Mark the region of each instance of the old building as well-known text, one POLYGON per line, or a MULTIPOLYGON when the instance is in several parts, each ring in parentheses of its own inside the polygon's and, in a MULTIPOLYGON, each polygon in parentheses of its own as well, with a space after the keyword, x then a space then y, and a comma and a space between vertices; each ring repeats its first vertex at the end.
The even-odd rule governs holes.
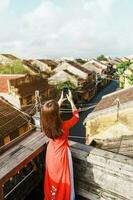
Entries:
POLYGON ((8 143, 12 140, 23 134, 29 130, 32 129, 33 126, 30 123, 30 117, 19 110, 7 101, 2 97, 0 97, 0 146, 1 146, 8 143))
POLYGON ((59 82, 64 82, 69 81, 73 83, 77 88, 78 84, 78 80, 77 77, 68 71, 66 70, 62 70, 60 71, 59 71, 53 75, 48 79, 50 85, 51 84, 55 85, 59 82))
POLYGON ((49 77, 49 73, 47 71, 43 70, 41 70, 41 69, 36 63, 34 60, 23 60, 22 63, 23 61, 23 65, 25 69, 30 73, 28 74, 35 75, 40 75, 44 78, 48 78, 49 77))
POLYGON ((105 86, 109 81, 110 83, 110 79, 113 74, 115 70, 113 67, 113 66, 114 65, 109 62, 103 63, 99 61, 95 60, 97 59, 93 59, 89 61, 82 66, 85 67, 85 68, 90 70, 91 71, 96 73, 97 81, 97 82, 99 85, 100 86, 105 86))
MULTIPOLYGON (((54 75, 50 77, 50 81, 52 81, 52 79, 56 79, 54 78, 59 76, 55 74, 60 74, 60 71, 66 71, 64 72, 68 74, 68 79, 75 83, 75 84, 77 88, 77 92, 80 97, 79 98, 84 100, 88 100, 94 97, 96 90, 95 73, 94 73, 89 70, 85 68, 80 64, 72 61, 65 61, 60 64, 54 70, 55 75, 54 75)), ((63 75, 62 78, 63 80, 63 75)))
POLYGON ((92 62, 94 63, 88 62, 84 64, 83 67, 86 67, 84 68, 91 70, 89 71, 94 71, 97 75, 101 75, 104 74, 107 67, 103 65, 105 67, 102 67, 98 64, 94 62, 92 62))
MULTIPOLYGON (((112 147, 115 151, 120 150, 121 144, 120 144, 124 137, 126 141, 126 142, 130 140, 126 139, 129 137, 133 137, 133 125, 132 121, 133 117, 133 87, 129 88, 120 90, 105 96, 102 99, 97 105, 92 113, 88 115, 85 121, 86 127, 86 136, 87 138, 86 143, 89 144, 93 141, 97 142, 101 147, 103 146, 111 150, 111 146, 105 144, 109 144, 109 140, 112 140, 112 147), (114 144, 116 146, 114 147, 113 146, 114 144)), ((128 146, 123 147, 124 145, 122 144, 122 148, 125 148, 123 153, 124 155, 128 155, 132 154, 133 157, 133 143, 132 145, 130 141, 130 149, 127 143, 126 145, 128 146)))
POLYGON ((46 100, 47 99, 53 97, 54 93, 55 95, 54 89, 52 85, 48 85, 48 83, 47 79, 45 79, 38 75, 26 75, 25 77, 19 78, 12 80, 9 81, 9 93, 14 96, 20 101, 20 105, 22 106, 30 104, 34 104, 35 102, 35 91, 38 90, 42 99, 46 100))
POLYGON ((23 65, 29 72, 29 74, 34 75, 40 74, 38 73, 40 72, 36 69, 37 68, 32 65, 32 60, 23 60, 22 63, 23 61, 23 65))
POLYGON ((9 80, 15 79, 18 78, 26 76, 23 74, 8 74, 10 75, 6 74, 0 74, 0 94, 1 92, 4 93, 8 93, 9 89, 9 80))
POLYGON ((38 60, 34 60, 32 63, 33 65, 39 68, 41 72, 45 72, 50 73, 57 67, 58 63, 52 60, 48 59, 36 59, 38 60))

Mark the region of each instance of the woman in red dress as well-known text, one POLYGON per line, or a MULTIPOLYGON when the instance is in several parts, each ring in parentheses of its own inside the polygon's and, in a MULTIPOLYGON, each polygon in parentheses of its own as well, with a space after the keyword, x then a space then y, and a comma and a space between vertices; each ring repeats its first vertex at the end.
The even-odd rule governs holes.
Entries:
POLYGON ((47 101, 44 105, 42 109, 41 115, 42 121, 42 127, 44 132, 50 139, 47 147, 46 158, 46 167, 44 184, 44 188, 45 200, 74 200, 75 198, 74 188, 73 175, 73 170, 71 153, 69 149, 68 139, 69 133, 69 129, 75 125, 78 122, 79 118, 78 112, 74 104, 72 97, 72 96, 70 89, 68 95, 66 95, 68 100, 70 103, 72 108, 73 116, 72 118, 66 121, 62 121, 60 116, 59 109, 59 108, 64 100, 63 96, 63 92, 60 99, 57 104, 57 102, 53 100, 47 101))

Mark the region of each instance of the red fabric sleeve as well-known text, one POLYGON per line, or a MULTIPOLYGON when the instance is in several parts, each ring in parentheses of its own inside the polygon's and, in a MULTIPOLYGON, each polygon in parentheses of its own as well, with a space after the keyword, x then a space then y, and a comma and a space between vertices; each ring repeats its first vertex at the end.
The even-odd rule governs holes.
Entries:
POLYGON ((74 110, 73 113, 73 117, 71 119, 64 121, 64 127, 68 129, 72 128, 79 120, 79 115, 77 110, 74 110))

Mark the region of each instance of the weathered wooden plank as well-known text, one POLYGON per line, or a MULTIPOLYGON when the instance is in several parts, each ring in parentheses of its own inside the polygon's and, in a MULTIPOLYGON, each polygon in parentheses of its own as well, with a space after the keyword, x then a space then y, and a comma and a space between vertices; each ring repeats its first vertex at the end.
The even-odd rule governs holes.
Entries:
POLYGON ((37 142, 43 141, 44 138, 43 135, 36 135, 34 132, 32 135, 25 140, 20 143, 5 153, 1 156, 0 157, 1 165, 0 169, 1 168, 3 167, 2 163, 6 165, 7 165, 7 160, 8 162, 10 158, 12 162, 15 156, 15 158, 15 160, 17 155, 18 157, 20 153, 21 155, 23 151, 25 153, 27 150, 32 152, 34 149, 36 144, 38 147, 38 143, 37 142))
POLYGON ((34 134, 30 136, 15 146, 16 147, 8 150, 10 151, 5 152, 0 158, 0 182, 3 183, 7 181, 11 176, 13 176, 20 170, 44 149, 43 147, 47 142, 48 141, 46 137, 44 137, 43 133, 41 133, 35 134, 34 132, 34 134))
POLYGON ((88 199, 95 200, 99 199, 106 200, 132 200, 133 198, 133 159, 127 157, 122 155, 109 152, 99 149, 94 148, 89 146, 85 146, 71 142, 71 149, 73 157, 74 163, 74 167, 75 179, 76 189, 77 193, 78 193, 88 199))
MULTIPOLYGON (((121 154, 131 157, 133 157, 133 135, 129 135, 131 136, 124 136, 120 138, 110 139, 103 140, 101 139, 94 139, 95 143, 94 145, 99 148, 110 151, 121 154)), ((92 144, 94 143, 92 140, 92 144)))
POLYGON ((26 138, 30 135, 31 135, 34 130, 35 132, 35 128, 34 128, 30 130, 29 129, 26 133, 25 131, 25 134, 21 135, 13 140, 11 141, 9 141, 11 142, 4 145, 5 146, 0 147, 0 155, 6 151, 10 148, 17 144, 18 143, 26 138))

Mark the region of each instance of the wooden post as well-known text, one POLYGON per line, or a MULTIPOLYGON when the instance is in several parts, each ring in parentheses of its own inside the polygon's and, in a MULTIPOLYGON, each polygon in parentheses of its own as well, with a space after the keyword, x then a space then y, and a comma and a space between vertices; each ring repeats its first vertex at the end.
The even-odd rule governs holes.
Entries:
POLYGON ((117 122, 119 119, 119 114, 120 106, 120 102, 119 98, 118 98, 114 100, 113 104, 116 103, 117 105, 117 122))
POLYGON ((36 112, 39 112, 41 108, 41 102, 39 92, 37 89, 35 92, 35 102, 36 112))
POLYGON ((4 196, 2 184, 0 184, 0 200, 4 200, 4 196))
POLYGON ((119 99, 115 100, 117 101, 117 122, 119 119, 119 115, 120 103, 119 99))

